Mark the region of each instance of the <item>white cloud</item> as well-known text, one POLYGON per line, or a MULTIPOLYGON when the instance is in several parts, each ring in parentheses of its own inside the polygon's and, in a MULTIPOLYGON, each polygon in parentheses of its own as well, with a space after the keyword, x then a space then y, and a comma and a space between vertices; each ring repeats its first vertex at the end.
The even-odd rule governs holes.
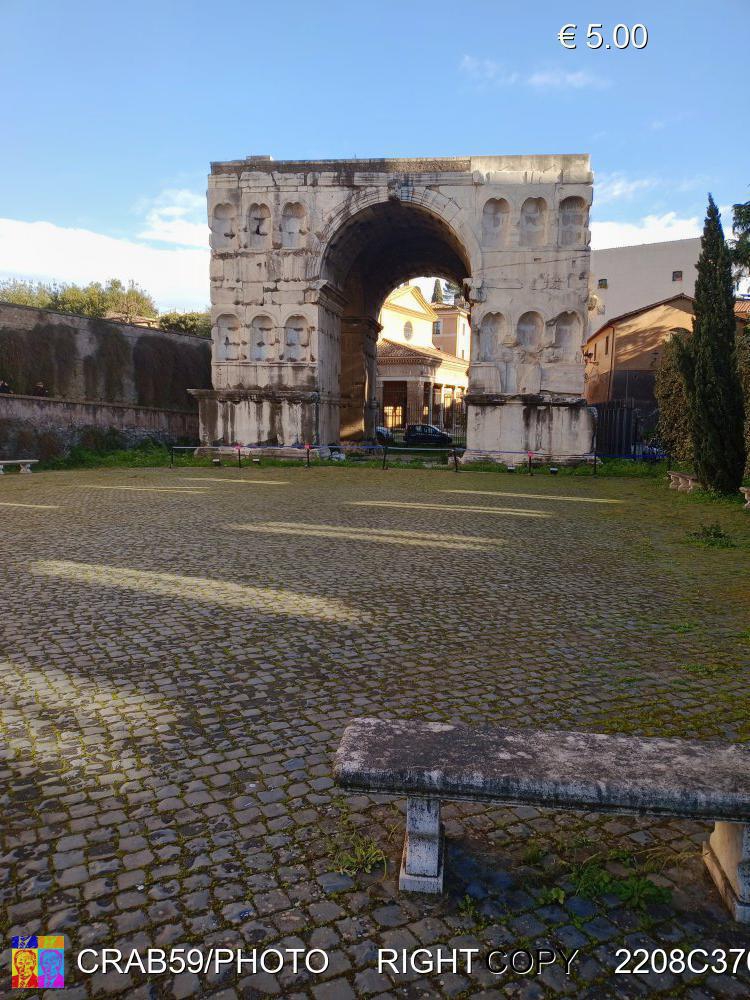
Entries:
POLYGON ((504 64, 488 58, 480 58, 465 54, 459 64, 459 70, 478 87, 520 85, 540 89, 568 89, 601 88, 609 86, 609 81, 584 71, 569 71, 553 70, 537 71, 527 75, 508 69, 504 64))
POLYGON ((136 207, 136 211, 145 216, 145 229, 138 233, 138 238, 166 243, 205 248, 208 244, 209 229, 205 220, 206 208, 205 197, 187 189, 167 189, 155 198, 150 200, 141 200, 136 207))
POLYGON ((611 174, 601 174, 597 175, 594 188, 595 202, 598 204, 621 200, 629 199, 635 194, 655 187, 659 182, 654 178, 630 178, 621 172, 611 174))
POLYGON ((209 253, 206 238, 200 243, 201 249, 192 244, 176 248, 158 248, 133 240, 115 238, 88 230, 62 227, 46 221, 28 222, 0 218, 0 276, 63 282, 87 283, 117 277, 124 281, 133 280, 153 295, 161 310, 203 308, 209 302, 209 253))
POLYGON ((511 85, 520 82, 521 77, 518 72, 506 70, 502 64, 490 59, 481 59, 468 55, 464 55, 459 65, 460 71, 476 83, 480 84, 511 85))
POLYGON ((686 218, 678 217, 676 212, 669 212, 662 215, 648 215, 635 222, 626 222, 592 221, 591 226, 592 239, 591 244, 593 249, 599 249, 689 238, 699 236, 702 231, 702 219, 697 216, 686 218))
POLYGON ((609 86, 609 82, 603 78, 584 71, 554 71, 535 72, 531 74, 525 82, 530 86, 541 89, 551 89, 570 88, 574 89, 593 88, 603 88, 609 86))

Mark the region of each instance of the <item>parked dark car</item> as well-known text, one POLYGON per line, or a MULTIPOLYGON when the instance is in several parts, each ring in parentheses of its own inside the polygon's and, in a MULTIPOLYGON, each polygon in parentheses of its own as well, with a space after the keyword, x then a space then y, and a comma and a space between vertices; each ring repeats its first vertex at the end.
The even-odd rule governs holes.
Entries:
POLYGON ((395 442, 395 438, 393 432, 385 426, 377 426, 375 430, 377 442, 382 445, 391 445, 395 442))
POLYGON ((425 424, 412 424, 406 426, 404 437, 404 443, 407 445, 419 445, 437 447, 444 447, 452 444, 452 437, 433 425, 425 424))

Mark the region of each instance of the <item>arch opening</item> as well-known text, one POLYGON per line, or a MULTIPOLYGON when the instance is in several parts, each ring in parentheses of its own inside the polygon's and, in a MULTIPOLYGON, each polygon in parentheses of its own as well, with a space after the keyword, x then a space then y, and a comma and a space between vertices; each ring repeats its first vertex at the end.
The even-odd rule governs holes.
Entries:
MULTIPOLYGON (((373 438, 384 407, 377 388, 377 343, 380 327, 378 316, 387 297, 396 287, 415 278, 428 275, 444 279, 462 288, 464 280, 471 276, 469 254, 454 229, 442 218, 421 206, 394 199, 368 206, 349 218, 332 237, 323 256, 320 275, 330 293, 328 306, 324 306, 320 325, 328 324, 332 335, 330 341, 339 346, 338 354, 327 367, 331 374, 327 385, 321 384, 321 395, 339 403, 339 427, 332 411, 328 421, 329 440, 352 440, 373 438)), ((425 390, 423 386, 413 386, 414 405, 425 390)))

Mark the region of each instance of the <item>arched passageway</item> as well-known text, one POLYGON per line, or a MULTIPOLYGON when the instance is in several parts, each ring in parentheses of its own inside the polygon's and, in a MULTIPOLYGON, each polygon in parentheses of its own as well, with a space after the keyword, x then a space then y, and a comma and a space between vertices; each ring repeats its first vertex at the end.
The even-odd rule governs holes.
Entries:
POLYGON ((337 387, 332 383, 329 391, 340 396, 339 433, 342 441, 373 437, 378 412, 375 395, 376 375, 376 345, 379 328, 377 318, 384 299, 394 287, 414 277, 429 274, 449 280, 462 287, 464 279, 470 277, 470 264, 467 253, 455 231, 436 214, 420 206, 395 200, 389 200, 365 208, 351 216, 337 231, 328 244, 322 262, 321 275, 340 305, 331 318, 332 326, 337 327, 340 349, 337 387))

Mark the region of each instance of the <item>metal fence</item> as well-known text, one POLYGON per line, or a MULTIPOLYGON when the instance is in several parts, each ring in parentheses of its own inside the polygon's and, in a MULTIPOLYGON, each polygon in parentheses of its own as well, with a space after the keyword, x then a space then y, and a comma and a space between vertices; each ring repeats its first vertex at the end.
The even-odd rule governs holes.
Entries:
POLYGON ((641 425, 639 411, 632 400, 614 400, 596 404, 597 417, 596 440, 596 453, 601 456, 612 457, 635 458, 639 456, 643 448, 641 437, 641 425))

